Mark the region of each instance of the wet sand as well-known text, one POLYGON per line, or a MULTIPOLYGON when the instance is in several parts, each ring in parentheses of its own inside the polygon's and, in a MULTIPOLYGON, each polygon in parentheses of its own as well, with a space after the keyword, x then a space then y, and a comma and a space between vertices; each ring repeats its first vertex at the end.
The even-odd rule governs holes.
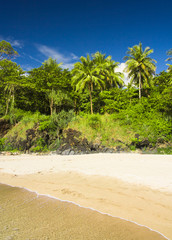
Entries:
POLYGON ((71 203, 64 202, 45 196, 38 195, 34 193, 21 188, 11 187, 7 185, 0 185, 0 220, 0 239, 6 240, 9 239, 30 239, 42 240, 46 239, 57 240, 82 240, 80 239, 91 240, 135 240, 161 240, 166 239, 159 234, 144 227, 139 226, 133 223, 102 214, 92 210, 79 207, 71 203))
MULTIPOLYGON (((14 156, 0 156, 0 182, 16 186, 25 187, 41 194, 48 194, 63 200, 72 201, 85 207, 90 207, 102 212, 118 217, 126 219, 148 227, 163 234, 170 239, 172 239, 172 179, 171 175, 172 169, 172 156, 158 156, 149 155, 149 156, 134 154, 130 155, 112 154, 96 154, 98 155, 76 156, 32 156, 28 155, 14 156)), ((120 239, 126 239, 128 232, 125 236, 120 239)), ((92 239, 90 238, 80 238, 73 239, 92 239)), ((105 229, 109 230, 108 225, 105 229)), ((138 239, 136 238, 128 238, 129 239, 138 239)))

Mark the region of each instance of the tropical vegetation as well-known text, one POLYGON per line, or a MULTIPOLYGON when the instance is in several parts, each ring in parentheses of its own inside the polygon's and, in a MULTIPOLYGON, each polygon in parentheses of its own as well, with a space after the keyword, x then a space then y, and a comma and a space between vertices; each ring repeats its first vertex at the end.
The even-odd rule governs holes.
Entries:
MULTIPOLYGON (((168 63, 168 68, 158 74, 155 74, 156 66, 156 61, 149 56, 154 52, 149 47, 143 48, 141 43, 132 47, 128 48, 127 54, 124 58, 126 67, 125 69, 131 82, 127 85, 125 83, 124 74, 118 71, 119 63, 113 60, 111 56, 107 56, 99 52, 89 55, 85 57, 81 56, 79 61, 74 64, 73 69, 65 69, 55 59, 49 58, 39 67, 26 72, 12 60, 19 55, 12 47, 11 44, 5 41, 0 41, 0 151, 13 149, 24 150, 40 151, 57 149, 60 145, 64 129, 71 128, 81 132, 90 141, 114 148, 119 145, 133 149, 137 148, 138 142, 147 139, 151 144, 152 148, 158 146, 159 148, 168 147, 170 153, 172 145, 172 65, 168 63), (139 139, 134 136, 139 134, 139 139), (30 141, 31 135, 34 140, 30 141)), ((167 51, 167 60, 171 64, 172 56, 172 49, 167 51)))

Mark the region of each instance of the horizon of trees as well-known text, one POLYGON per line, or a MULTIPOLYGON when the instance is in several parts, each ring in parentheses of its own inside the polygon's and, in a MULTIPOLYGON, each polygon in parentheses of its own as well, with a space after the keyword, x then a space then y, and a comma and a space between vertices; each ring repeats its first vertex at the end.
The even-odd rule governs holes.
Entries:
MULTIPOLYGON (((172 116, 172 65, 167 63, 168 69, 155 76, 156 61, 149 56, 154 51, 147 46, 143 51, 141 43, 128 49, 127 54, 124 58, 126 61, 126 69, 131 79, 130 83, 127 87, 124 83, 123 74, 115 71, 119 63, 112 60, 111 56, 106 56, 99 52, 86 57, 81 56, 80 61, 74 64, 74 68, 71 70, 62 68, 60 64, 54 59, 50 58, 43 63, 40 67, 31 70, 27 72, 22 70, 22 68, 11 60, 18 54, 9 43, 2 41, 0 43, 0 117, 9 114, 14 114, 16 109, 34 112, 38 111, 43 114, 50 115, 54 113, 58 113, 62 110, 68 111, 72 109, 77 113, 81 111, 94 113, 107 113, 119 112, 124 109, 135 104, 140 103, 144 104, 145 99, 153 109, 169 116, 172 116)), ((172 59, 172 48, 167 53, 169 63, 172 59)))

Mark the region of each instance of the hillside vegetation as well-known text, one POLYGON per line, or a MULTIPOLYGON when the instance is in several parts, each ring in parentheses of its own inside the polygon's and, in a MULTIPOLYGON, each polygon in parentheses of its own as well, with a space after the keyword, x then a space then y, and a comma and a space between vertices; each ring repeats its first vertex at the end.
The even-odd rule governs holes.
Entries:
MULTIPOLYGON (((116 71, 119 63, 113 61, 111 56, 106 56, 98 52, 90 56, 80 58, 80 61, 76 62, 72 70, 66 69, 62 69, 55 59, 50 58, 43 63, 40 67, 24 72, 22 68, 14 62, 8 59, 17 54, 8 42, 0 41, 0 52, 8 46, 7 51, 1 53, 0 62, 0 151, 12 151, 39 152, 56 151, 61 154, 74 154, 96 152, 112 152, 133 151, 139 149, 143 152, 168 153, 172 153, 172 65, 168 64, 168 69, 156 75, 155 73, 156 67, 154 59, 150 58, 150 54, 154 51, 148 47, 143 50, 141 43, 128 49, 127 55, 125 58, 126 69, 125 70, 130 78, 130 84, 125 85, 123 74, 116 71)), ((171 58, 166 59, 171 61, 171 58)))

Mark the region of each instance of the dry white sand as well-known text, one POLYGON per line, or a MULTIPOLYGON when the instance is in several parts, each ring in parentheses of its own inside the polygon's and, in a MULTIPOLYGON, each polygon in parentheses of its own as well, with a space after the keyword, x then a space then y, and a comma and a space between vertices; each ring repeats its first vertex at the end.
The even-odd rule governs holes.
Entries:
POLYGON ((95 175, 113 177, 120 179, 129 183, 139 184, 163 191, 172 192, 172 155, 154 155, 128 154, 130 153, 125 154, 119 153, 121 154, 101 154, 79 155, 70 156, 52 155, 28 155, 6 156, 0 156, 0 172, 19 175, 27 174, 31 174, 41 172, 68 172, 72 171, 89 175, 95 175))
POLYGON ((160 232, 170 239, 172 239, 172 155, 153 155, 131 154, 123 154, 102 154, 80 155, 69 156, 51 155, 38 156, 34 155, 0 156, 0 183, 4 183, 16 186, 25 187, 41 194, 48 194, 63 200, 69 200, 86 207, 91 207, 100 211, 108 213, 115 216, 130 220, 149 227, 160 232))

